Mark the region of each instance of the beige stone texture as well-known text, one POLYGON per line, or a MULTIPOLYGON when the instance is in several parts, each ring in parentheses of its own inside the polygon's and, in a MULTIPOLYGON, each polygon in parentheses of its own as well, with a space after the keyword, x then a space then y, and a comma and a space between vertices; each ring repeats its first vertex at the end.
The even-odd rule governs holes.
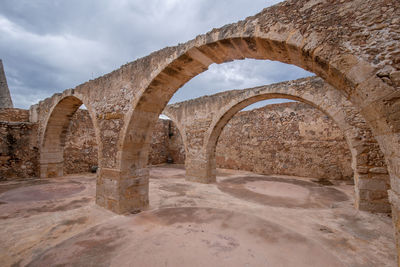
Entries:
POLYGON ((11 122, 29 122, 29 110, 13 108, 3 108, 1 109, 0 110, 0 121, 11 122))
POLYGON ((245 170, 265 174, 276 174, 318 178, 331 180, 338 179, 353 180, 353 171, 351 165, 352 158, 345 137, 336 124, 326 115, 320 111, 306 104, 295 102, 290 103, 275 104, 252 110, 239 112, 225 126, 218 140, 216 151, 216 167, 223 168, 245 170))

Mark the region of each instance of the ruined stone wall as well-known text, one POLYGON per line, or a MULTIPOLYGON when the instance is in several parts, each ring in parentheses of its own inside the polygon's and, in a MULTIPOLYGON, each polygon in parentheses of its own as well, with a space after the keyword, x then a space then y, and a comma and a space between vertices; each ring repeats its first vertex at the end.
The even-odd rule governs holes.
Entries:
POLYGON ((320 111, 306 104, 294 102, 270 105, 254 110, 241 112, 235 115, 225 127, 219 139, 216 151, 217 167, 246 170, 266 174, 280 174, 332 179, 347 179, 352 178, 351 159, 351 154, 342 132, 329 117, 320 111))
MULTIPOLYGON (((93 125, 87 110, 79 109, 72 118, 66 137, 66 141, 64 151, 64 173, 68 174, 86 172, 90 171, 92 166, 98 166, 98 147, 96 143, 95 135, 93 125)), ((149 165, 154 165, 166 163, 169 155, 175 163, 184 163, 184 148, 178 131, 169 120, 164 120, 160 119, 154 127, 149 155, 149 165), (169 134, 171 132, 171 137, 169 134)))
POLYGON ((67 174, 76 173, 89 172, 93 166, 98 166, 98 143, 97 145, 93 124, 87 110, 79 109, 73 116, 70 123, 66 137, 66 141, 64 149, 64 173, 67 174))
POLYGON ((16 179, 34 177, 38 177, 38 159, 37 130, 37 125, 27 122, 28 114, 28 110, 14 109, 8 108, 10 109, 0 109, 0 180, 11 179, 16 179))
POLYGON ((172 121, 170 120, 159 119, 153 131, 152 136, 151 147, 149 153, 149 165, 154 165, 166 163, 185 164, 185 151, 181 135, 180 135, 179 131, 172 121))
POLYGON ((169 120, 169 131, 168 148, 169 154, 171 158, 173 163, 178 164, 184 164, 185 162, 185 150, 182 138, 180 133, 178 129, 171 120, 170 122, 169 120))
POLYGON ((29 120, 29 110, 13 108, 4 108, 0 109, 0 121, 13 122, 28 122, 29 120))
MULTIPOLYGON (((37 123, 29 123, 29 110, 8 108, 6 109, 0 109, 0 180, 34 177, 38 177, 39 173, 39 158, 37 134, 37 123)), ((92 166, 98 166, 98 144, 97 146, 93 125, 87 110, 79 109, 72 118, 66 135, 66 139, 64 151, 64 173, 67 174, 87 172, 91 171, 92 166)), ((154 165, 166 163, 169 154, 175 163, 184 163, 184 150, 181 138, 179 133, 175 126, 168 120, 159 120, 154 129, 149 156, 149 165, 154 165), (172 133, 171 137, 168 132, 172 133)))
POLYGON ((159 119, 154 128, 152 135, 151 146, 149 154, 148 164, 151 165, 155 165, 165 163, 167 162, 168 152, 168 126, 169 122, 170 121, 166 120, 159 119))
MULTIPOLYGON (((268 174, 282 174, 334 179, 346 179, 352 177, 351 162, 351 156, 341 132, 331 120, 318 110, 301 103, 286 103, 284 104, 270 105, 260 109, 238 113, 225 127, 220 137, 217 148, 217 166, 223 168, 239 169, 268 174)), ((29 115, 28 110, 16 109, 0 109, 0 121, 9 121, 1 123, 1 164, 0 177, 16 178, 38 176, 38 159, 36 139, 36 125, 27 122, 29 115)), ((87 110, 80 109, 74 114, 67 133, 64 154, 64 170, 66 174, 85 172, 90 171, 92 166, 98 166, 98 152, 93 125, 87 110)), ((170 120, 159 120, 155 127, 153 132, 149 157, 149 165, 165 164, 169 156, 174 163, 184 164, 185 158, 185 151, 179 131, 170 120)))
MULTIPOLYGON (((217 148, 217 167, 247 170, 267 174, 282 174, 334 179, 348 179, 352 177, 351 160, 351 155, 346 142, 340 130, 331 119, 318 110, 308 105, 300 103, 286 103, 282 104, 270 105, 256 110, 240 112, 225 127, 219 140, 217 148)), ((88 172, 91 166, 97 165, 97 145, 95 141, 94 131, 87 110, 79 110, 74 116, 67 134, 64 156, 64 173, 88 172)), ((164 164, 169 156, 174 163, 183 164, 185 160, 185 151, 179 131, 170 120, 164 120, 160 119, 155 126, 152 137, 151 148, 149 155, 149 165, 164 164)))

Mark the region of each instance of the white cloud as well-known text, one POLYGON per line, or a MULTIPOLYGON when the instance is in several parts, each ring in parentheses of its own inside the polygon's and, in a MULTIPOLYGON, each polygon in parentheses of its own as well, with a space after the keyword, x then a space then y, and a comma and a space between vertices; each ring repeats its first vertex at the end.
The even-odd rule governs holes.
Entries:
POLYGON ((176 103, 190 98, 201 97, 199 96, 214 94, 218 92, 235 89, 243 89, 300 78, 313 75, 313 74, 295 66, 289 65, 274 61, 247 59, 246 60, 236 61, 226 63, 218 65, 214 64, 210 66, 209 70, 195 77, 176 92, 170 102, 171 103, 176 103))

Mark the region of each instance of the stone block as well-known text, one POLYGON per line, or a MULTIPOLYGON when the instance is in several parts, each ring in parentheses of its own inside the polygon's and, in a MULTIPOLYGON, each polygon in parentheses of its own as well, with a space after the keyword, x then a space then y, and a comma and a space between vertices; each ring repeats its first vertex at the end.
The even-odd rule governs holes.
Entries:
POLYGON ((358 186, 361 191, 363 189, 367 190, 382 191, 389 189, 388 184, 387 186, 387 181, 383 180, 369 179, 359 179, 358 182, 358 186))

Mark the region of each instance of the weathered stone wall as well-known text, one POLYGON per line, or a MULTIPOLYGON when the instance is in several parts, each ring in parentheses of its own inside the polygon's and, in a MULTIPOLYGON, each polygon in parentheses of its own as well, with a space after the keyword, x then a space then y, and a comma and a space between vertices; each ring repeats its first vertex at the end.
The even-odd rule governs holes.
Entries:
POLYGON ((11 122, 28 122, 29 120, 29 110, 13 108, 5 108, 1 109, 0 107, 0 121, 11 122))
POLYGON ((183 142, 182 137, 178 129, 170 119, 169 121, 169 134, 168 147, 169 155, 171 158, 173 163, 178 164, 184 164, 185 162, 185 150, 183 142))
POLYGON ((184 164, 185 158, 185 151, 181 136, 178 129, 171 120, 159 119, 153 131, 152 136, 151 147, 149 153, 149 158, 148 165, 154 165, 161 164, 169 162, 169 163, 184 164))
MULTIPOLYGON (((300 103, 285 103, 266 106, 256 110, 240 112, 225 127, 220 137, 217 148, 217 167, 247 170, 267 174, 281 174, 333 179, 352 179, 351 155, 346 142, 342 133, 332 120, 320 111, 308 105, 300 103)), ((64 155, 64 173, 88 172, 92 166, 97 165, 97 145, 95 141, 94 129, 87 110, 79 110, 73 117, 67 134, 64 155)), ((185 151, 179 131, 170 120, 163 120, 159 119, 154 128, 149 156, 149 165, 154 165, 166 163, 169 156, 174 163, 183 164, 185 159, 185 151)))
POLYGON ((30 177, 37 177, 38 173, 38 157, 37 130, 37 125, 29 122, 29 111, 27 110, 10 108, 0 109, 0 180, 25 178, 30 177))
MULTIPOLYGON (((66 137, 64 152, 64 173, 68 174, 86 172, 91 171, 91 166, 98 166, 98 147, 96 143, 94 128, 88 112, 87 110, 79 109, 72 118, 66 137)), ((169 156, 174 163, 184 163, 184 147, 179 132, 170 120, 164 120, 160 119, 155 126, 153 131, 150 151, 149 156, 149 165, 154 165, 166 163, 169 156)))
POLYGON ((351 179, 353 172, 351 166, 351 154, 343 134, 331 119, 319 110, 302 103, 295 102, 270 105, 249 111, 244 111, 235 115, 224 128, 219 139, 216 151, 217 167, 246 170, 266 174, 280 174, 332 179, 351 179))
POLYGON ((75 173, 89 172, 93 166, 98 166, 98 143, 97 145, 93 124, 87 110, 79 109, 73 116, 67 132, 64 150, 64 173, 68 174, 75 173))
MULTIPOLYGON (((39 172, 39 165, 38 167, 39 156, 37 146, 37 123, 29 123, 29 110, 8 108, 0 110, 0 179, 11 179, 33 177, 37 177, 39 172)), ((91 171, 92 166, 98 166, 98 147, 95 136, 94 127, 87 110, 79 109, 73 116, 66 135, 64 151, 64 173, 67 174, 87 172, 91 171)), ((154 165, 166 163, 169 155, 175 163, 184 163, 184 149, 179 132, 170 120, 160 120, 156 124, 152 137, 151 148, 149 155, 149 165, 154 165)))
POLYGON ((148 164, 151 165, 155 165, 165 163, 167 162, 168 154, 168 126, 169 122, 170 121, 166 120, 159 119, 155 126, 152 134, 151 147, 149 154, 148 164))
POLYGON ((36 135, 37 127, 38 125, 26 122, 8 122, 0 121, 0 180, 13 179, 18 179, 38 176, 38 151, 36 135))
MULTIPOLYGON (((287 103, 267 106, 263 108, 239 113, 227 124, 220 137, 217 148, 217 166, 222 168, 241 169, 267 174, 282 174, 334 179, 347 179, 352 177, 351 156, 342 133, 328 117, 318 110, 302 103, 287 103)), ((7 177, 25 177, 36 176, 38 172, 37 164, 38 158, 36 144, 31 145, 36 136, 36 125, 27 123, 29 116, 28 110, 16 109, 0 109, 0 121, 15 121, 2 123, 2 159, 2 176, 7 177)), ((98 150, 93 126, 87 110, 80 109, 74 114, 67 132, 64 153, 64 170, 66 174, 90 171, 92 166, 98 166, 98 150)), ((155 127, 153 132, 149 157, 149 165, 166 163, 169 157, 175 163, 183 164, 185 160, 185 151, 180 134, 176 126, 169 120, 159 120, 155 127)))

